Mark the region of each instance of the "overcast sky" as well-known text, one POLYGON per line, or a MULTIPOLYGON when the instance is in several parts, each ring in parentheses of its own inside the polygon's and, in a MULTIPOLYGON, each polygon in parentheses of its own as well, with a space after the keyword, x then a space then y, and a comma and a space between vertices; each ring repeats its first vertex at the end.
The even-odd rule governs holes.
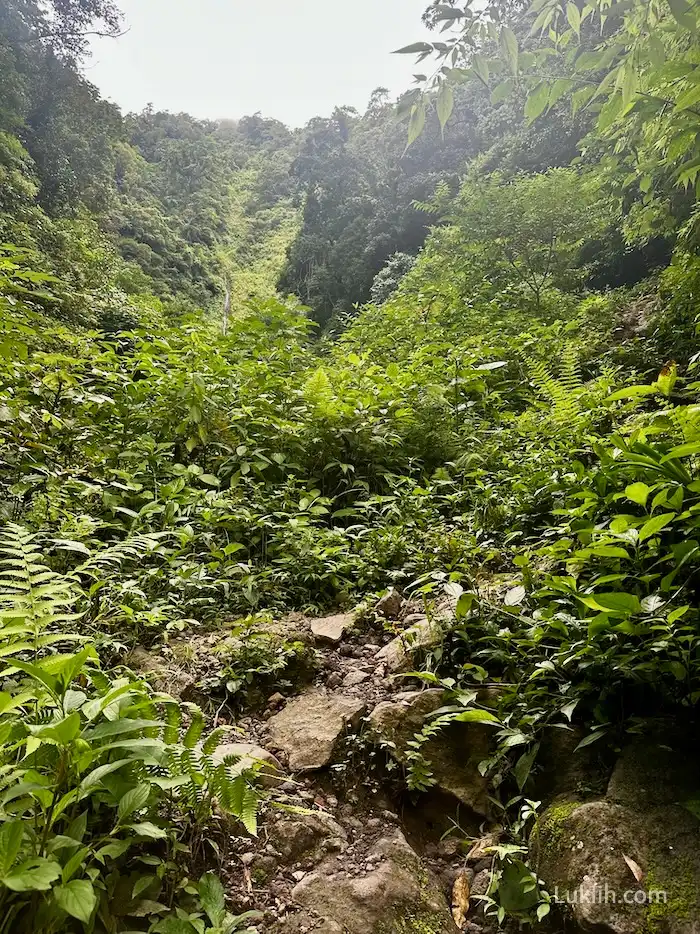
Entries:
POLYGON ((297 127, 316 115, 328 115, 335 105, 351 105, 363 110, 374 87, 385 86, 395 95, 411 85, 415 57, 391 55, 392 50, 425 37, 420 17, 429 0, 118 0, 129 32, 117 39, 96 39, 84 68, 86 76, 125 111, 138 111, 151 102, 158 109, 185 111, 202 118, 238 117, 258 111, 297 127))

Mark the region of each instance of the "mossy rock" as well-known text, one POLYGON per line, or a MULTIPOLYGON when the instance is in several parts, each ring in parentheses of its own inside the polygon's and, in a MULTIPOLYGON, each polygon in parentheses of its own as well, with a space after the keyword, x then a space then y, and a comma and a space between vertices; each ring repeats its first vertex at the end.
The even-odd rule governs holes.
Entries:
POLYGON ((697 934, 700 930, 700 822, 684 807, 669 804, 648 808, 626 806, 605 799, 583 804, 574 800, 559 800, 544 813, 537 832, 530 838, 531 861, 549 892, 568 903, 563 910, 571 916, 580 930, 592 934, 697 934), (645 872, 642 881, 637 881, 625 857, 630 859, 645 872))

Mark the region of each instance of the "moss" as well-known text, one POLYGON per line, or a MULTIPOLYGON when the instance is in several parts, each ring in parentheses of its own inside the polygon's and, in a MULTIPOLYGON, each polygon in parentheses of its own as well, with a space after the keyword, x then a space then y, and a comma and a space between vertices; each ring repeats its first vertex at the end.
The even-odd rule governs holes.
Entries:
POLYGON ((422 912, 418 914, 410 913, 388 924, 382 924, 376 929, 376 934, 444 934, 444 914, 422 912))
POLYGON ((550 806, 544 814, 533 835, 531 846, 536 856, 538 867, 541 860, 555 855, 560 846, 566 829, 565 824, 569 817, 581 806, 581 802, 577 800, 564 802, 550 806))
POLYGON ((648 871, 645 884, 648 893, 656 892, 666 892, 666 899, 650 903, 646 909, 643 934, 657 934, 670 930, 669 922, 687 921, 694 917, 698 909, 698 889, 693 867, 687 858, 680 857, 662 871, 660 867, 652 865, 648 871))

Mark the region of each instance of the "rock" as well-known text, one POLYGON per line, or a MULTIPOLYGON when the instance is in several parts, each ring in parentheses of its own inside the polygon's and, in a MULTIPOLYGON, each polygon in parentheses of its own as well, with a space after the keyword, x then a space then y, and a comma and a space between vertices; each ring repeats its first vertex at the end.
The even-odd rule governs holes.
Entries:
POLYGON ((319 691, 311 690, 288 702, 284 710, 272 717, 268 724, 273 744, 288 755, 290 769, 294 771, 311 771, 323 768, 330 763, 337 746, 348 728, 357 728, 365 708, 364 703, 357 698, 338 694, 329 695, 319 691))
POLYGON ((338 645, 342 640, 347 630, 352 628, 354 620, 353 614, 340 614, 311 621, 311 629, 315 637, 321 642, 332 645, 338 645))
POLYGON ((241 770, 252 767, 261 762, 264 764, 258 774, 260 782, 263 786, 269 788, 278 786, 283 779, 281 764, 275 756, 267 750, 254 744, 248 743, 225 743, 218 746, 212 755, 212 759, 215 764, 219 764, 231 755, 239 759, 235 766, 241 770))
POLYGON ((326 684, 329 689, 333 690, 340 686, 343 682, 343 676, 338 672, 334 672, 326 679, 326 684))
POLYGON ((344 852, 347 847, 347 836, 342 826, 329 815, 322 812, 311 813, 290 815, 269 828, 269 839, 281 855, 281 859, 287 864, 293 864, 302 861, 317 864, 330 852, 344 852))
POLYGON ((400 832, 395 831, 391 837, 380 840, 368 857, 367 863, 378 867, 354 878, 339 873, 334 879, 319 872, 311 873, 294 888, 293 896, 303 907, 316 913, 326 922, 341 918, 346 934, 411 934, 415 931, 424 934, 454 934, 457 930, 452 920, 449 908, 437 882, 425 872, 417 856, 400 832))
POLYGON ((389 672, 393 673, 410 670, 413 666, 414 656, 421 650, 436 646, 442 641, 444 633, 442 625, 438 620, 429 621, 427 617, 407 629, 381 649, 375 656, 376 660, 385 663, 389 672))
POLYGON ((195 684, 195 678, 174 663, 170 663, 160 655, 148 651, 140 647, 136 647, 128 656, 127 663, 135 671, 149 680, 157 691, 168 694, 177 698, 185 698, 190 695, 195 684))
POLYGON ((398 618, 403 607, 404 601, 400 593, 391 587, 386 594, 380 598, 375 606, 375 610, 381 615, 388 619, 394 619, 398 618))
POLYGON ((345 677, 342 682, 343 686, 348 687, 358 686, 370 679, 370 673, 359 669, 352 669, 345 677))
MULTIPOLYGON (((488 816, 488 782, 478 771, 478 764, 490 755, 493 729, 480 723, 454 723, 441 731, 439 735, 424 744, 421 751, 430 765, 438 790, 452 796, 481 816, 488 816)), ((445 696, 442 690, 430 690, 405 696, 401 703, 383 702, 374 709, 369 718, 370 734, 380 743, 392 744, 392 753, 400 762, 404 762, 409 749, 408 744, 422 728, 428 716, 444 704, 445 696)))
POLYGON ((280 708, 285 703, 286 699, 281 693, 277 692, 268 697, 268 703, 269 707, 276 709, 280 708))
MULTIPOLYGON (((673 804, 644 807, 622 805, 607 799, 582 804, 578 801, 562 799, 546 810, 540 821, 539 832, 531 842, 531 858, 538 860, 539 874, 550 893, 567 902, 580 930, 592 934, 639 934, 642 930, 668 934, 698 934, 700 927, 700 822, 686 808, 673 804), (644 873, 643 882, 638 882, 624 856, 634 861, 644 873)), ((639 800, 645 800, 649 794, 649 786, 640 788, 639 800)))

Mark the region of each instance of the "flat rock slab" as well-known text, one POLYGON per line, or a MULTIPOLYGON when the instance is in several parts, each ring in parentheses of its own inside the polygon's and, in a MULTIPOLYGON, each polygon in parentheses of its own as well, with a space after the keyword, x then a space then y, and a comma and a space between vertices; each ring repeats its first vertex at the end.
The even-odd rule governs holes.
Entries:
POLYGON ((348 730, 357 727, 365 710, 365 705, 359 698, 338 694, 328 694, 313 690, 305 693, 290 701, 284 710, 269 719, 268 726, 272 745, 284 751, 288 757, 290 770, 302 772, 322 769, 331 762, 337 745, 348 730))
POLYGON ((327 644, 334 645, 338 645, 344 637, 346 632, 353 626, 354 620, 353 614, 338 614, 333 616, 311 620, 311 629, 316 639, 327 644))

